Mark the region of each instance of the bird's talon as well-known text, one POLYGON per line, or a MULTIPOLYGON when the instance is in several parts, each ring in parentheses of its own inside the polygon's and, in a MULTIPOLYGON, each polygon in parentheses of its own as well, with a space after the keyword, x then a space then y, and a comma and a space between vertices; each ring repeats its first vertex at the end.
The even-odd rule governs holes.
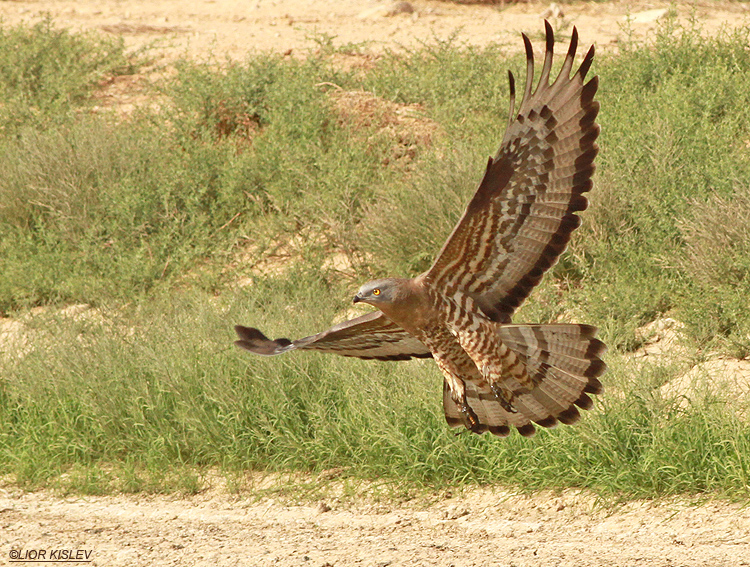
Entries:
POLYGON ((467 429, 473 432, 478 432, 481 427, 479 420, 476 414, 468 404, 465 401, 459 404, 460 411, 462 412, 464 419, 464 423, 467 429))

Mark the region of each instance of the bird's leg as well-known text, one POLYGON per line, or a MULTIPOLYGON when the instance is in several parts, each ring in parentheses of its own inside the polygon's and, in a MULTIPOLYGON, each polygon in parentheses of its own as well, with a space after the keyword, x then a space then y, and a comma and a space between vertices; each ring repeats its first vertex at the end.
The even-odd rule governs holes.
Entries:
POLYGON ((510 401, 512 398, 512 393, 509 397, 509 393, 505 388, 501 387, 499 383, 495 382, 489 382, 490 388, 493 393, 503 409, 510 413, 518 413, 518 410, 514 407, 510 401))
POLYGON ((460 417, 463 424, 467 429, 478 434, 482 432, 482 426, 478 417, 467 401, 465 383, 461 379, 451 375, 446 382, 450 390, 451 397, 460 412, 460 417))
POLYGON ((468 403, 466 393, 466 386, 463 380, 453 372, 451 368, 441 359, 437 358, 438 364, 444 372, 446 379, 445 386, 450 393, 450 397, 456 405, 460 413, 460 419, 464 426, 470 431, 477 433, 483 432, 483 428, 477 415, 468 403))
POLYGON ((445 378, 445 390, 458 410, 460 421, 469 431, 480 434, 487 430, 486 424, 482 424, 479 418, 468 402, 466 384, 463 377, 476 374, 476 368, 471 360, 456 341, 451 336, 449 341, 438 349, 432 350, 434 358, 445 378))
POLYGON ((525 371, 516 354, 500 341, 496 336, 494 324, 486 321, 479 321, 480 329, 483 324, 486 335, 494 340, 489 342, 489 346, 483 343, 484 348, 478 349, 475 343, 476 338, 470 333, 456 331, 455 335, 459 343, 471 359, 476 368, 489 386, 494 396, 503 409, 509 413, 518 413, 518 411, 512 404, 515 392, 511 391, 504 383, 505 375, 519 379, 518 373, 525 371))
POLYGON ((499 360, 485 358, 479 361, 477 366, 489 386, 497 401, 506 412, 511 413, 518 413, 518 410, 513 406, 512 402, 518 393, 511 390, 505 382, 505 377, 512 378, 521 381, 517 371, 523 369, 514 353, 504 345, 500 343, 496 351, 500 356, 499 360))
POLYGON ((477 416, 466 400, 465 395, 463 399, 464 400, 456 401, 458 408, 461 413, 462 420, 466 428, 472 432, 479 433, 481 428, 481 425, 477 416))

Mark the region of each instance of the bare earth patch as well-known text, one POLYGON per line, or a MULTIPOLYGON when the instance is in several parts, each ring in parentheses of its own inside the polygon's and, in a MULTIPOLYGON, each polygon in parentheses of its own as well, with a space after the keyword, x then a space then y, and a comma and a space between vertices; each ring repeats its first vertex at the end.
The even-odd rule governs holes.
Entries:
POLYGON ((352 125, 355 130, 374 131, 367 140, 373 143, 378 139, 386 140, 392 148, 391 154, 382 165, 397 164, 408 166, 416 154, 418 147, 430 146, 440 131, 439 125, 424 115, 424 109, 418 104, 400 104, 388 101, 366 91, 346 91, 339 88, 332 90, 330 94, 340 121, 352 125))
POLYGON ((707 32, 714 32, 722 26, 737 26, 747 21, 749 14, 746 3, 723 1, 676 2, 635 0, 559 3, 559 10, 551 9, 550 3, 533 1, 497 5, 461 4, 431 0, 410 0, 411 11, 398 8, 393 0, 329 0, 325 2, 311 2, 307 0, 200 0, 188 2, 172 0, 22 0, 0 3, 0 13, 6 24, 36 20, 48 13, 58 24, 76 29, 91 29, 122 36, 130 47, 141 47, 158 41, 159 50, 168 56, 184 55, 203 58, 210 50, 220 57, 244 58, 248 51, 272 50, 277 52, 300 51, 316 47, 321 38, 334 37, 335 45, 368 42, 373 50, 413 46, 438 39, 444 40, 455 34, 459 40, 477 45, 500 41, 520 50, 518 36, 520 32, 542 31, 541 17, 549 17, 556 28, 567 34, 572 23, 578 26, 582 44, 596 43, 598 49, 616 47, 627 17, 631 16, 633 32, 639 38, 652 31, 668 9, 675 9, 683 21, 694 14, 707 32))
POLYGON ((373 503, 338 504, 334 499, 299 506, 268 498, 257 499, 228 495, 224 489, 213 489, 192 497, 151 496, 147 495, 57 498, 47 493, 0 492, 0 557, 8 558, 11 550, 71 549, 91 552, 92 565, 120 566, 135 565, 226 566, 382 566, 393 565, 557 567, 629 566, 736 567, 750 564, 750 510, 730 503, 710 502, 697 506, 675 500, 656 502, 632 502, 610 510, 597 506, 593 497, 571 492, 528 496, 478 489, 430 504, 421 501, 403 504, 373 503))
MULTIPOLYGON (((664 567, 736 567, 750 564, 750 510, 723 501, 694 505, 683 501, 633 502, 611 509, 600 508, 593 497, 570 492, 560 495, 540 494, 529 497, 479 489, 435 502, 373 503, 366 499, 345 504, 334 499, 303 505, 231 494, 220 484, 196 496, 124 495, 97 497, 61 497, 49 492, 26 493, 12 487, 0 488, 0 562, 7 563, 15 552, 66 550, 90 552, 91 565, 124 566, 308 565, 317 567, 409 565, 552 567, 635 566, 664 567)), ((271 50, 300 56, 330 39, 336 45, 366 42, 371 53, 450 38, 477 45, 499 42, 521 50, 518 33, 542 31, 541 17, 550 17, 556 29, 565 34, 577 24, 583 44, 596 43, 598 49, 616 50, 628 15, 634 16, 631 28, 640 39, 652 33, 667 9, 675 9, 683 21, 694 14, 707 33, 750 22, 748 3, 713 1, 671 4, 658 1, 573 2, 552 10, 548 3, 530 2, 499 7, 414 0, 410 9, 397 9, 393 3, 370 0, 332 0, 324 3, 305 0, 118 0, 38 0, 0 2, 0 15, 5 25, 37 21, 48 13, 58 25, 122 36, 130 48, 153 46, 152 54, 157 60, 169 62, 178 56, 243 59, 249 51, 271 50)), ((122 77, 102 89, 101 107, 120 107, 125 116, 137 105, 153 103, 142 93, 150 77, 122 77)), ((13 344, 22 350, 24 326, 18 321, 1 320, 0 351, 13 344)), ((386 133, 419 115, 418 109, 380 108, 386 133)), ((342 110, 380 102, 368 93, 341 93, 333 95, 342 110)), ((343 56, 342 65, 367 62, 367 56, 343 56)), ((434 129, 412 132, 415 138, 433 136, 434 129)), ((407 156, 412 139, 397 140, 407 156)), ((715 369, 706 364, 706 375, 715 369)))

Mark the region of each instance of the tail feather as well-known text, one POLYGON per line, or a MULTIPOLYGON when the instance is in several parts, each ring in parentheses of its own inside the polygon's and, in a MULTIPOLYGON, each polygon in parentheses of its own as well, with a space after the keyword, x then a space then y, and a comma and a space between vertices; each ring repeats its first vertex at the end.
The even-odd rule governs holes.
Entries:
POLYGON ((606 351, 606 345, 595 337, 597 328, 587 325, 563 324, 551 324, 549 325, 504 325, 499 328, 498 332, 503 343, 519 354, 524 361, 531 376, 543 381, 549 377, 559 384, 566 384, 576 389, 579 382, 584 384, 583 392, 598 394, 603 388, 598 378, 606 371, 606 365, 601 358, 606 351))
POLYGON ((592 325, 502 325, 498 331, 501 340, 519 355, 535 386, 525 397, 533 398, 543 409, 543 415, 536 409, 533 421, 544 427, 554 427, 558 421, 567 424, 573 424, 581 418, 578 408, 589 409, 594 405, 587 393, 599 394, 603 388, 598 378, 606 369, 606 365, 600 358, 606 350, 604 343, 595 338, 596 330, 592 325))
MULTIPOLYGON (((511 405, 515 412, 508 411, 494 395, 487 383, 480 384, 475 381, 465 381, 467 400, 482 425, 477 432, 489 431, 500 436, 508 435, 509 427, 514 427, 524 436, 534 435, 534 424, 544 427, 555 427, 558 423, 573 424, 581 418, 579 408, 586 411, 594 406, 590 394, 598 394, 603 390, 599 377, 606 371, 606 365, 601 358, 607 348, 596 336, 597 329, 589 325, 554 324, 549 325, 502 325, 498 327, 498 334, 503 343, 515 352, 524 365, 534 387, 525 389, 516 378, 509 376, 502 379, 503 385, 515 395, 511 405)), ((446 387, 444 407, 447 422, 454 427, 464 425, 459 412, 446 387)))

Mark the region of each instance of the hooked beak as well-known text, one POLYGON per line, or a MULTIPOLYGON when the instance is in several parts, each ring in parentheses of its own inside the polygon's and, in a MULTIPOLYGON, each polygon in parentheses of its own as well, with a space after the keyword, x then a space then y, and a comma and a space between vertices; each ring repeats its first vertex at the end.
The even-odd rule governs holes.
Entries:
POLYGON ((358 292, 354 297, 353 299, 353 303, 357 303, 362 301, 362 299, 358 292))

